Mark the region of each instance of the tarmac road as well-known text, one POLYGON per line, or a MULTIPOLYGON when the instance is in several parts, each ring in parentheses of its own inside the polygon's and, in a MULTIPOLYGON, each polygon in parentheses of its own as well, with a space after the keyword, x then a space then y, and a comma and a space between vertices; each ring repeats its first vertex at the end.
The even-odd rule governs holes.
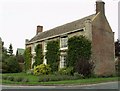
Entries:
MULTIPOLYGON (((76 85, 62 86, 15 86, 1 85, 2 87, 2 89, 32 89, 30 90, 33 91, 33 89, 39 89, 39 90, 40 91, 40 89, 42 89, 41 91, 46 90, 47 91, 51 90, 49 91, 53 91, 54 89, 67 89, 65 91, 68 89, 89 89, 89 90, 92 89, 107 89, 105 90, 110 89, 118 89, 119 85, 118 87, 118 82, 117 81, 115 82, 109 82, 96 84, 84 85, 76 85)), ((6 91, 10 91, 8 90, 6 90, 6 91)), ((1 90, 3 91, 5 91, 3 90, 1 90)), ((21 91, 23 90, 19 90, 21 91)), ((58 90, 54 90, 56 91, 58 90)), ((72 90, 68 90, 70 91, 72 90)))

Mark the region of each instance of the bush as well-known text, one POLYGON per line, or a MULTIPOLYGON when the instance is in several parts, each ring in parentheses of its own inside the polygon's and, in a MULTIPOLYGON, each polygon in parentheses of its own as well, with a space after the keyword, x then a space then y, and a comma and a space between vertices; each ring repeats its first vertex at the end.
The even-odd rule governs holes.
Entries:
POLYGON ((76 69, 76 73, 77 72, 80 74, 84 75, 86 77, 90 77, 93 72, 94 67, 94 63, 89 61, 90 60, 82 59, 83 58, 79 59, 77 63, 75 69, 76 69))
POLYGON ((63 68, 59 70, 59 74, 64 75, 73 75, 74 72, 73 67, 69 67, 67 68, 63 68))
POLYGON ((25 78, 21 81, 24 82, 29 82, 29 79, 25 78))
POLYGON ((13 76, 9 76, 8 75, 7 80, 14 81, 14 77, 13 76))
POLYGON ((27 70, 26 74, 33 75, 34 73, 32 69, 28 70, 27 70))
POLYGON ((24 79, 21 77, 19 77, 15 79, 16 82, 20 82, 24 79))
POLYGON ((45 82, 52 81, 56 81, 69 80, 75 80, 80 78, 79 76, 79 78, 74 76, 62 75, 56 75, 58 76, 52 75, 48 75, 46 76, 42 76, 38 78, 38 82, 45 82))
POLYGON ((3 80, 7 80, 7 76, 3 76, 2 78, 3 80))
POLYGON ((11 55, 8 59, 7 58, 3 64, 3 67, 4 71, 3 72, 13 73, 17 73, 21 71, 20 66, 17 60, 16 61, 16 57, 12 56, 11 55))
POLYGON ((83 75, 78 73, 79 72, 75 72, 74 75, 75 78, 78 78, 81 79, 85 77, 83 75))
POLYGON ((51 70, 50 65, 41 64, 41 65, 36 66, 34 69, 34 75, 47 75, 51 73, 51 70))

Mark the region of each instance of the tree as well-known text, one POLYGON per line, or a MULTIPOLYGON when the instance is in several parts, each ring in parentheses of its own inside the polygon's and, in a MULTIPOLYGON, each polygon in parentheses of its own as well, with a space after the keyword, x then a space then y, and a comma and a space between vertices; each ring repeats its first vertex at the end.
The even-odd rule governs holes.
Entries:
POLYGON ((115 43, 115 55, 116 57, 120 57, 120 41, 118 39, 115 43))
POLYGON ((11 43, 9 46, 8 52, 11 57, 13 54, 13 48, 11 43))
POLYGON ((4 42, 2 42, 2 62, 3 62, 9 57, 8 53, 7 48, 4 47, 4 42))
POLYGON ((120 75, 120 40, 117 40, 115 43, 115 56, 118 57, 117 61, 115 62, 116 64, 116 71, 119 77, 120 75))

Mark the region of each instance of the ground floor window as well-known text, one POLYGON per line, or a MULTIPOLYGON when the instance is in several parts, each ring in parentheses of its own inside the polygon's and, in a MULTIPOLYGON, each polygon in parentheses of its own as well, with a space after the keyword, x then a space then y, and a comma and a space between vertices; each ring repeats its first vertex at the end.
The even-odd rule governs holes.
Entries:
POLYGON ((44 54, 44 57, 43 64, 47 65, 45 64, 47 64, 47 60, 44 54))
POLYGON ((60 68, 64 68, 66 65, 66 55, 61 55, 60 60, 60 68))

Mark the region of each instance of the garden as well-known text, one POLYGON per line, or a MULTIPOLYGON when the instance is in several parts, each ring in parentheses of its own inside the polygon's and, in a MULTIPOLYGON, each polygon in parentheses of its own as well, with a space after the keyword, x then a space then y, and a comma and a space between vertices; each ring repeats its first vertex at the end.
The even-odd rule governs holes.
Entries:
POLYGON ((73 37, 68 40, 68 46, 66 63, 66 67, 60 69, 59 66, 60 51, 59 44, 59 40, 53 41, 49 41, 47 44, 47 50, 46 55, 43 55, 42 46, 41 44, 38 44, 35 49, 36 54, 35 59, 35 61, 31 70, 31 57, 32 59, 31 49, 30 47, 26 48, 23 58, 24 58, 24 67, 21 68, 19 65, 17 57, 13 56, 11 51, 10 54, 9 56, 6 52, 6 50, 3 50, 3 64, 2 68, 3 72, 2 77, 2 84, 6 84, 23 85, 57 85, 80 84, 78 85, 85 84, 89 84, 96 83, 113 81, 117 81, 119 77, 115 76, 103 76, 105 77, 95 75, 93 70, 94 68, 94 64, 91 60, 90 62, 91 54, 91 42, 88 40, 83 36, 79 36, 77 37, 73 37), (44 56, 46 57, 47 61, 47 65, 43 64, 43 60, 44 56))

